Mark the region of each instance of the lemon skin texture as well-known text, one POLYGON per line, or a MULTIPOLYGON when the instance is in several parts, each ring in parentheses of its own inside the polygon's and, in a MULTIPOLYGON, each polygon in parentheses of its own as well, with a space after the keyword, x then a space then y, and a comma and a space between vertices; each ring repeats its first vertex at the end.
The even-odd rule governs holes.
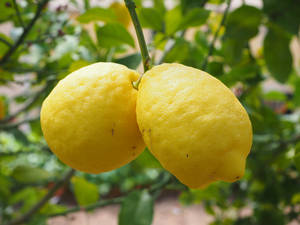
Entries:
POLYGON ((221 180, 231 182, 238 180, 243 176, 245 168, 245 160, 250 150, 252 142, 252 127, 247 113, 236 97, 222 82, 210 75, 200 70, 182 65, 173 63, 156 66, 144 74, 139 87, 137 102, 137 121, 145 142, 152 153, 160 162, 162 166, 174 175, 183 183, 192 188, 202 188, 215 181, 221 180))
POLYGON ((118 168, 134 159, 141 153, 144 148, 142 137, 138 129, 135 110, 136 106, 137 91, 132 86, 132 81, 137 80, 139 76, 137 72, 129 69, 125 66, 113 63, 97 63, 84 67, 72 73, 59 82, 42 104, 41 115, 41 125, 44 136, 50 148, 57 157, 63 162, 71 167, 84 172, 93 173, 100 173, 118 168))

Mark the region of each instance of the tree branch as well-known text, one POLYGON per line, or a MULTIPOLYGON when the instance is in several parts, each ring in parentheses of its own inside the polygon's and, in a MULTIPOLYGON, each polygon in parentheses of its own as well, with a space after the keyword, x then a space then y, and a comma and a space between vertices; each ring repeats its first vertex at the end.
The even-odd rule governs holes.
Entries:
POLYGON ((8 41, 1 37, 0 38, 0 42, 2 42, 8 46, 8 47, 12 47, 12 44, 8 41))
MULTIPOLYGON (((94 204, 89 205, 84 207, 77 206, 69 209, 63 212, 47 215, 50 217, 62 216, 82 210, 87 211, 91 210, 105 206, 114 204, 118 204, 122 203, 126 196, 120 196, 122 197, 118 197, 111 199, 103 200, 94 204)), ((167 173, 163 173, 162 176, 159 176, 159 182, 148 188, 147 188, 154 198, 157 198, 159 194, 164 187, 169 184, 171 176, 167 173)))
POLYGON ((23 124, 32 122, 36 121, 40 119, 39 115, 38 117, 25 119, 14 123, 9 124, 5 124, 1 125, 0 123, 0 131, 3 130, 8 130, 19 127, 19 126, 23 124))
POLYGON ((28 34, 31 30, 34 25, 41 14, 42 10, 46 5, 49 1, 50 0, 42 0, 40 4, 38 4, 36 12, 33 18, 30 22, 24 29, 22 34, 12 47, 5 53, 3 57, 0 61, 0 65, 5 64, 13 54, 23 42, 28 34))
POLYGON ((18 218, 7 223, 6 225, 16 225, 21 224, 29 220, 31 216, 35 213, 47 203, 48 201, 60 187, 64 185, 70 180, 73 175, 75 171, 76 170, 71 169, 54 185, 42 199, 35 205, 23 215, 18 218))
POLYGON ((64 216, 65 215, 83 210, 85 211, 89 211, 98 208, 103 207, 108 205, 119 204, 124 200, 124 196, 120 197, 118 197, 110 199, 104 200, 101 201, 94 204, 89 205, 84 207, 77 206, 69 209, 63 212, 52 214, 48 215, 48 217, 64 216))
POLYGON ((209 57, 213 54, 215 43, 218 37, 220 31, 222 27, 225 23, 227 15, 229 11, 231 3, 231 0, 228 0, 226 9, 225 10, 223 14, 223 16, 219 25, 215 33, 211 43, 209 47, 209 49, 208 54, 204 60, 203 64, 202 65, 202 70, 204 70, 205 71, 207 67, 209 57))
MULTIPOLYGON (((151 60, 148 51, 147 47, 143 33, 142 28, 139 21, 135 10, 136 6, 134 2, 131 0, 124 0, 127 8, 130 14, 132 21, 134 25, 138 40, 140 48, 143 61, 144 73, 151 68, 151 60)), ((133 85, 137 90, 139 84, 142 77, 142 74, 138 80, 139 81, 134 82, 133 85)))
POLYGON ((51 83, 51 82, 48 81, 48 83, 42 89, 35 93, 34 97, 25 103, 19 110, 14 113, 11 114, 4 118, 5 119, 0 120, 0 127, 1 129, 1 124, 4 124, 8 122, 12 119, 14 118, 31 107, 40 97, 43 92, 45 92, 51 83))
POLYGON ((23 27, 24 30, 25 26, 24 23, 21 17, 20 11, 19 10, 16 0, 12 0, 16 13, 18 20, 19 24, 23 27))

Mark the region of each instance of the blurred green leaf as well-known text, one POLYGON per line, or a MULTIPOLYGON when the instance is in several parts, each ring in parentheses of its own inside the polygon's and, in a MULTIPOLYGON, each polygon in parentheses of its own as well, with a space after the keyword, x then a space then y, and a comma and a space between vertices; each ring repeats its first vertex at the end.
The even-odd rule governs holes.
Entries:
POLYGON ((154 8, 158 10, 160 14, 161 15, 165 14, 166 10, 166 8, 164 2, 165 1, 157 0, 153 0, 154 4, 154 8))
POLYGON ((167 35, 171 35, 177 31, 180 27, 180 25, 182 21, 182 17, 181 10, 180 6, 178 6, 172 9, 167 11, 165 15, 165 19, 166 33, 167 35))
POLYGON ((132 37, 128 31, 121 24, 115 23, 110 23, 101 27, 97 27, 96 31, 97 33, 97 37, 99 45, 106 48, 109 48, 124 44, 127 44, 133 47, 134 47, 134 41, 132 37))
POLYGON ((294 83, 294 90, 295 88, 294 92, 294 96, 293 101, 296 106, 300 106, 300 78, 298 78, 294 83))
POLYGON ((131 69, 136 69, 140 64, 142 60, 141 54, 139 53, 135 53, 121 58, 115 59, 114 62, 124 65, 131 69))
POLYGON ((225 74, 220 77, 220 80, 228 86, 231 86, 237 82, 241 82, 245 81, 250 78, 254 78, 252 77, 256 76, 257 70, 256 66, 252 64, 247 64, 249 65, 239 65, 232 68, 232 70, 225 74))
POLYGON ((180 39, 176 39, 176 41, 174 47, 167 53, 165 57, 164 62, 170 63, 177 62, 181 62, 185 60, 189 55, 189 49, 190 51, 189 44, 186 40, 179 38, 180 39))
POLYGON ((130 193, 122 203, 119 215, 119 225, 151 225, 153 217, 153 210, 154 204, 152 196, 149 194, 147 190, 142 190, 144 191, 134 191, 130 193))
POLYGON ((261 22, 262 17, 262 13, 259 9, 252 6, 244 5, 236 9, 228 15, 226 26, 226 32, 225 34, 227 38, 232 38, 241 41, 247 40, 255 36, 258 32, 258 28, 261 22))
POLYGON ((20 165, 22 166, 17 166, 13 171, 11 175, 14 179, 21 183, 40 183, 46 181, 48 181, 51 177, 52 179, 52 174, 43 169, 29 166, 27 165, 20 165))
POLYGON ((299 32, 300 18, 299 16, 300 14, 299 0, 286 0, 282 1, 278 0, 263 0, 263 10, 268 16, 271 21, 276 23, 285 29, 289 32, 296 34, 299 32))
POLYGON ((14 15, 15 13, 15 9, 14 11, 13 5, 11 1, 1 1, 0 4, 0 23, 1 23, 10 18, 10 16, 14 15))
POLYGON ((69 73, 71 73, 81 68, 89 65, 90 63, 84 60, 80 60, 76 61, 72 62, 73 63, 69 66, 69 70, 68 68, 69 73))
POLYGON ((214 61, 209 63, 208 62, 207 71, 207 72, 213 76, 217 77, 221 76, 224 72, 224 66, 222 62, 218 62, 214 61))
POLYGON ((88 181, 82 177, 73 177, 71 181, 74 189, 74 193, 77 201, 80 206, 84 206, 95 203, 99 200, 99 196, 98 187, 94 184, 88 181))
POLYGON ((163 18, 160 12, 155 8, 141 8, 137 10, 138 14, 138 17, 142 26, 146 28, 150 28, 157 31, 162 31, 163 27, 163 18))
POLYGON ((21 206, 17 212, 18 213, 20 214, 26 212, 35 204, 45 195, 46 191, 45 189, 41 189, 43 190, 33 187, 28 187, 21 189, 21 190, 14 193, 13 194, 10 199, 10 204, 14 205, 18 204, 21 205, 21 206))
POLYGON ((300 141, 295 147, 295 152, 294 161, 295 165, 299 172, 300 172, 300 141))
POLYGON ((277 80, 281 82, 283 82, 287 81, 290 74, 292 70, 292 57, 291 53, 289 49, 290 38, 286 35, 281 30, 277 30, 272 28, 270 28, 264 40, 264 59, 265 57, 266 64, 272 76, 277 80))
POLYGON ((162 167, 157 159, 152 155, 148 149, 147 147, 133 162, 133 166, 138 169, 141 170, 147 168, 162 168, 162 167))
POLYGON ((180 1, 182 8, 183 13, 184 13, 191 9, 192 10, 197 7, 198 7, 202 8, 207 1, 208 0, 180 0, 180 1))
POLYGON ((88 10, 84 13, 80 15, 77 19, 80 23, 88 23, 94 21, 112 22, 116 22, 117 20, 117 18, 115 14, 112 9, 107 8, 95 7, 88 10))
POLYGON ((209 11, 202 8, 194 8, 186 13, 182 14, 181 8, 182 7, 178 6, 169 11, 165 14, 166 32, 167 35, 172 35, 177 31, 187 29, 187 28, 201 25, 205 23, 209 15, 209 11))
POLYGON ((181 23, 180 24, 179 29, 182 30, 192 27, 198 26, 204 24, 208 18, 210 13, 211 12, 207 10, 202 8, 192 8, 185 16, 184 14, 183 19, 181 23))
MULTIPOLYGON (((1 41, 0 42, 0 56, 1 56, 8 50, 9 46, 1 41)), ((1 33, 0 34, 0 38, 4 40, 5 41, 6 41, 11 44, 12 44, 12 40, 8 37, 5 35, 1 33)), ((0 11, 1 13, 1 9, 0 11)))
POLYGON ((267 93, 264 96, 265 100, 276 101, 286 101, 287 98, 286 95, 281 92, 277 91, 271 91, 267 93))
POLYGON ((5 200, 3 199, 9 198, 10 194, 11 194, 11 190, 12 184, 11 180, 7 177, 1 174, 0 175, 0 200, 3 201, 5 200))

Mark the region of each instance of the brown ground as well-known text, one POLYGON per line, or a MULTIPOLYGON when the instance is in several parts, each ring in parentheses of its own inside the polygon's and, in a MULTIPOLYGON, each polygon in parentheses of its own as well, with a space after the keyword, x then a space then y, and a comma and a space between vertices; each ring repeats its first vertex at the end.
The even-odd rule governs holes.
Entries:
MULTIPOLYGON (((186 207, 181 205, 176 199, 172 198, 168 198, 157 202, 155 205, 154 215, 154 219, 152 225, 207 225, 213 220, 210 216, 206 214, 202 206, 200 205, 195 205, 186 207)), ((68 216, 61 216, 53 218, 48 221, 48 225, 118 225, 118 220, 119 206, 106 206, 89 213, 85 212, 79 212, 67 215, 68 216)))

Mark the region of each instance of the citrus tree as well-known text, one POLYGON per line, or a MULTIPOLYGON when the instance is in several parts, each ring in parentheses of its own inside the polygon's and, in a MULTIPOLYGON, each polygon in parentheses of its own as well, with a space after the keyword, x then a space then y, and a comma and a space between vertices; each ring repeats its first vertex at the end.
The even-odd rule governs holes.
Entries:
POLYGON ((244 3, 233 9, 231 0, 184 0, 171 2, 168 6, 162 1, 125 0, 126 4, 114 3, 108 7, 92 7, 87 0, 83 1, 83 6, 72 0, 66 5, 53 6, 50 0, 2 0, 0 4, 0 25, 11 25, 8 33, 5 27, 0 34, 0 187, 0 222, 4 224, 45 224, 48 218, 83 210, 90 210, 110 204, 120 204, 119 225, 144 225, 151 224, 154 212, 153 207, 155 200, 167 190, 173 190, 179 193, 179 200, 184 204, 203 204, 207 213, 214 217, 212 224, 267 224, 282 225, 299 219, 300 189, 300 120, 299 115, 300 97, 299 56, 299 46, 300 0, 263 0, 261 8, 244 3), (157 64, 176 62, 209 72, 233 90, 249 114, 253 128, 253 145, 248 159, 245 176, 236 183, 216 182, 204 189, 190 189, 165 170, 147 149, 135 160, 119 169, 96 175, 75 171, 59 161, 46 144, 41 131, 39 113, 42 102, 58 82, 71 72, 95 62, 116 62, 134 70, 143 66, 144 71, 157 64), (77 205, 68 206, 63 198, 71 193, 77 205), (252 45, 256 39, 263 39, 262 45, 252 45), (11 87, 16 93, 4 92, 11 87), (148 35, 145 43, 143 31, 148 35), (243 214, 244 209, 250 211, 247 215, 243 214))

